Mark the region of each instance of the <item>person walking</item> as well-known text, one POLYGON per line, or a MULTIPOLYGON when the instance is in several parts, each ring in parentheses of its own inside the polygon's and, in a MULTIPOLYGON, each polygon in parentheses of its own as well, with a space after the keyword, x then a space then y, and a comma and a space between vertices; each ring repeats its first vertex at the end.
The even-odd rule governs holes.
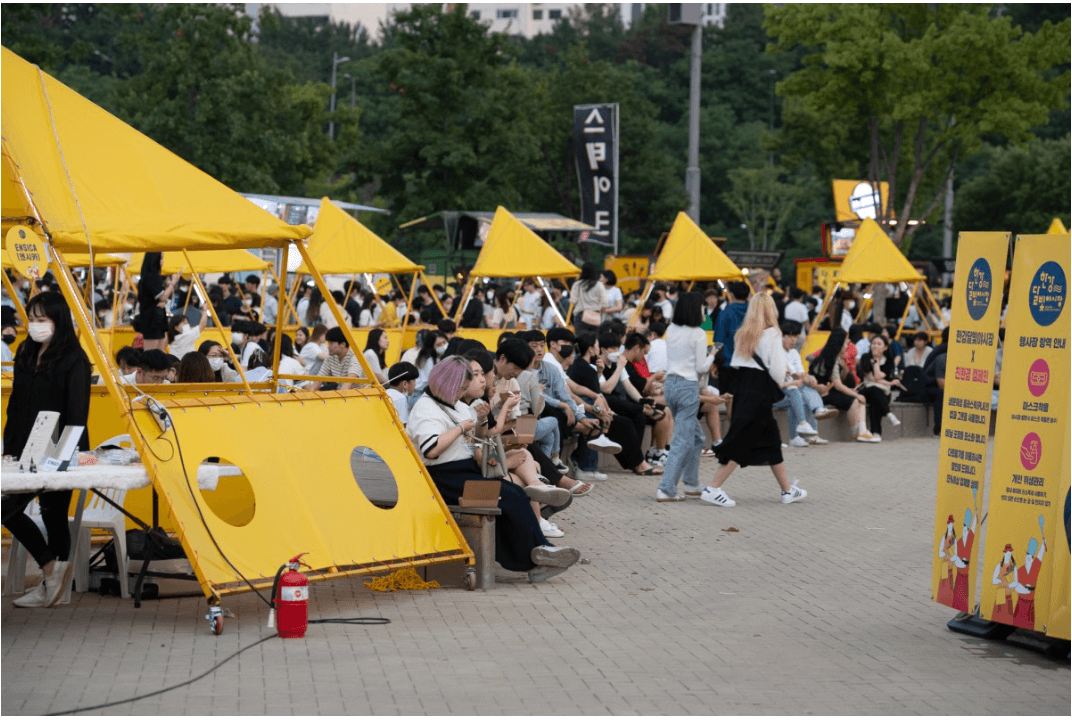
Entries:
POLYGON ((720 465, 712 482, 702 491, 701 500, 718 506, 731 507, 737 505, 721 487, 738 466, 769 465, 781 490, 781 502, 785 504, 803 500, 808 492, 798 487, 798 479, 789 482, 781 449, 780 432, 773 415, 772 405, 775 400, 775 390, 785 379, 787 366, 778 323, 778 314, 774 301, 766 293, 758 293, 752 297, 740 328, 735 335, 734 352, 731 363, 737 377, 734 393, 734 406, 730 427, 721 444, 714 449, 720 465))
POLYGON ((660 502, 684 501, 685 495, 700 496, 701 492, 698 477, 700 459, 704 444, 704 436, 698 417, 700 401, 699 377, 710 369, 714 357, 708 352, 707 335, 700 327, 703 320, 702 301, 699 293, 687 292, 680 295, 665 339, 669 364, 663 388, 667 408, 673 416, 673 434, 661 481, 656 492, 656 499, 660 502), (678 480, 683 480, 686 491, 684 495, 677 490, 678 480))

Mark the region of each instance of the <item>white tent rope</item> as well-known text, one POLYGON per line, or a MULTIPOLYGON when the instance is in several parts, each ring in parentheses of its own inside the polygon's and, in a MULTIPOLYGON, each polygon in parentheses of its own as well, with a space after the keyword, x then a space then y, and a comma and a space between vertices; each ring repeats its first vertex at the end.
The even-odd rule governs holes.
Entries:
POLYGON ((90 235, 85 217, 66 162, 55 121, 50 99, 45 82, 45 75, 41 69, 35 65, 38 72, 44 98, 49 111, 50 123, 63 169, 79 214, 89 251, 89 274, 87 280, 90 289, 89 302, 91 306, 89 317, 91 327, 96 327, 98 318, 93 303, 95 288, 94 254, 90 235))

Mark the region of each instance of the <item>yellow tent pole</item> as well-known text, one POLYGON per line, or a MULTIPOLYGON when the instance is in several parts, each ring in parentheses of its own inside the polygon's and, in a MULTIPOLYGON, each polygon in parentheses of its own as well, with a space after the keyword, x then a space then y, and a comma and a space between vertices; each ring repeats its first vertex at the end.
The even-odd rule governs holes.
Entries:
MULTIPOLYGON (((424 285, 428 286, 429 290, 434 302, 444 317, 447 317, 447 312, 445 308, 442 304, 439 298, 430 284, 428 284, 427 279, 424 275, 422 267, 418 272, 422 282, 424 285)), ((460 308, 464 311, 464 305, 460 308)))
POLYGON ((236 371, 239 375, 248 392, 252 394, 252 389, 248 381, 245 376, 240 360, 235 354, 233 349, 223 332, 223 326, 215 311, 200 277, 196 272, 185 248, 183 252, 191 266, 191 277, 200 290, 205 300, 206 309, 212 318, 216 327, 220 329, 222 344, 229 354, 234 364, 236 371))
POLYGON ((304 244, 296 244, 302 256, 307 269, 313 278, 324 297, 324 302, 329 303, 329 307, 339 327, 343 333, 350 349, 358 360, 365 378, 354 380, 354 383, 362 383, 378 385, 378 381, 372 372, 363 353, 358 351, 358 346, 352 334, 351 329, 346 323, 341 309, 332 297, 324 279, 320 272, 315 268, 304 244))
POLYGON ((25 308, 10 279, 7 272, 1 273, 3 286, 7 289, 9 296, 14 304, 24 327, 28 326, 28 319, 25 308))
MULTIPOLYGON (((460 327, 460 320, 468 303, 475 281, 471 273, 465 285, 463 293, 460 297, 460 302, 457 306, 454 321, 456 325, 460 327)), ((432 292, 433 299, 436 293, 432 292)))
MULTIPOLYGON (((295 319, 297 319, 297 314, 296 310, 291 303, 289 296, 284 286, 280 283, 279 278, 270 266, 268 271, 276 285, 280 290, 279 296, 282 303, 282 307, 277 309, 277 319, 284 317, 284 312, 288 307, 293 314, 295 319)), ((299 321, 298 326, 302 325, 299 321)))
POLYGON ((901 316, 895 336, 895 340, 899 338, 903 332, 908 313, 917 295, 919 287, 919 282, 916 282, 913 286, 908 302, 906 304, 901 316))
POLYGON ((630 329, 634 328, 653 289, 655 283, 649 277, 646 281, 646 287, 644 292, 640 298, 628 325, 630 329))
POLYGON ((694 287, 696 283, 696 279, 691 279, 687 288, 687 292, 691 292, 694 287))
MULTIPOLYGON (((809 334, 817 331, 824 315, 830 305, 840 286, 840 282, 835 282, 834 286, 825 296, 820 309, 812 323, 812 325, 808 332, 809 334)), ((831 319, 831 332, 835 326, 833 319, 831 319)))
MULTIPOLYGON (((547 287, 543 277, 538 276, 534 278, 540 286, 549 302, 556 317, 563 326, 563 327, 567 327, 568 325, 563 318, 556 304, 547 287)), ((536 325, 540 325, 538 321, 536 325)))

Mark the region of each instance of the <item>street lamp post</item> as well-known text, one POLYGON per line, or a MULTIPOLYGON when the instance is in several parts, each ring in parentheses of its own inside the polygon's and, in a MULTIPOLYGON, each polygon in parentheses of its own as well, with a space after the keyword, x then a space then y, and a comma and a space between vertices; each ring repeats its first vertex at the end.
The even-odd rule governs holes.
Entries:
POLYGON ((688 215, 694 222, 699 223, 700 207, 701 170, 699 166, 700 107, 703 18, 703 3, 669 3, 668 8, 668 22, 672 24, 692 25, 689 115, 688 142, 688 161, 686 169, 686 189, 689 200, 688 215))
POLYGON ((337 73, 338 66, 350 60, 349 56, 344 56, 340 58, 336 51, 333 55, 333 62, 331 80, 331 89, 330 110, 333 118, 329 122, 329 137, 334 141, 334 122, 333 117, 336 106, 336 95, 337 73))
POLYGON ((355 89, 356 85, 356 78, 348 73, 344 73, 342 77, 350 80, 351 84, 351 92, 350 96, 351 104, 351 109, 356 109, 356 93, 355 89))

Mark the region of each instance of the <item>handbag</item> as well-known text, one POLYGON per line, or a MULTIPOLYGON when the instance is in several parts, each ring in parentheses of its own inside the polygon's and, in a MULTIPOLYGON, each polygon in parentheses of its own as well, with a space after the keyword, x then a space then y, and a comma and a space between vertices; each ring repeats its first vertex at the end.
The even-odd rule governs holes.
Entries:
POLYGON ((757 353, 753 353, 753 357, 752 357, 765 373, 765 377, 769 385, 771 394, 774 402, 776 403, 785 398, 785 393, 781 386, 774 381, 771 377, 767 368, 757 353))
POLYGON ((601 323, 601 315, 598 311, 592 310, 585 310, 581 312, 581 322, 585 324, 598 327, 601 323))

